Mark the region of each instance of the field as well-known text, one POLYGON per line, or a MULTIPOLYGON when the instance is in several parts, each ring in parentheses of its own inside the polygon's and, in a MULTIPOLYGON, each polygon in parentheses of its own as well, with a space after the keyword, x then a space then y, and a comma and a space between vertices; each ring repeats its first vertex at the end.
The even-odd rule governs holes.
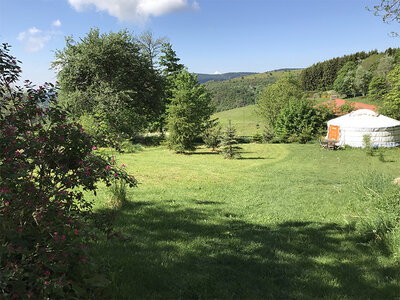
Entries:
POLYGON ((216 113, 211 118, 218 118, 221 125, 222 125, 223 130, 227 125, 230 119, 231 120, 231 124, 235 127, 237 131, 237 135, 242 136, 250 136, 257 131, 257 126, 258 124, 261 132, 263 127, 262 124, 262 120, 256 115, 255 110, 255 105, 249 105, 244 107, 238 108, 216 113))
MULTIPOLYGON (((219 155, 202 148, 190 155, 176 155, 162 146, 143 149, 137 153, 117 155, 118 161, 127 165, 130 173, 135 174, 140 183, 139 188, 129 191, 130 205, 115 211, 115 228, 131 238, 125 242, 114 240, 100 240, 92 251, 107 269, 112 282, 105 296, 111 299, 322 299, 398 299, 400 288, 399 266, 389 254, 362 241, 354 228, 359 196, 356 192, 357 183, 371 172, 383 173, 393 178, 399 177, 398 168, 400 149, 385 150, 386 163, 379 161, 377 157, 366 156, 365 151, 354 149, 334 151, 321 150, 317 144, 245 144, 242 151, 242 159, 226 160, 219 155)), ((107 205, 108 190, 101 186, 96 203, 96 212, 110 211, 107 205)))

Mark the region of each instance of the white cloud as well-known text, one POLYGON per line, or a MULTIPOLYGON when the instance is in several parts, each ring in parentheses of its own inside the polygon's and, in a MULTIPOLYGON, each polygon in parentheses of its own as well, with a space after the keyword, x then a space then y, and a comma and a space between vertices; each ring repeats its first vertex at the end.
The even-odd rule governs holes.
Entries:
POLYGON ((170 13, 191 9, 198 9, 200 4, 195 0, 68 0, 71 6, 78 11, 82 11, 89 7, 94 6, 99 11, 105 11, 112 16, 116 17, 121 21, 144 21, 151 16, 159 16, 170 13))
POLYGON ((26 35, 26 34, 25 30, 24 32, 20 32, 18 35, 17 40, 21 41, 25 39, 26 35))
POLYGON ((216 75, 220 75, 222 73, 218 71, 216 71, 212 74, 216 75))
POLYGON ((34 35, 42 31, 36 28, 37 27, 33 27, 28 30, 31 35, 34 35))
POLYGON ((52 26, 56 27, 60 27, 61 25, 61 21, 58 19, 56 20, 52 23, 52 26))
POLYGON ((50 34, 45 36, 30 36, 27 40, 26 44, 25 45, 25 50, 28 52, 32 52, 30 53, 36 52, 42 49, 51 38, 50 34))
MULTIPOLYGON (((17 41, 18 40, 24 43, 25 47, 25 51, 31 53, 36 52, 44 48, 47 43, 55 36, 60 33, 53 30, 49 30, 43 31, 35 27, 31 27, 26 31, 20 32, 17 37, 17 41)), ((61 26, 61 21, 57 20, 52 23, 52 27, 57 27, 61 26)))

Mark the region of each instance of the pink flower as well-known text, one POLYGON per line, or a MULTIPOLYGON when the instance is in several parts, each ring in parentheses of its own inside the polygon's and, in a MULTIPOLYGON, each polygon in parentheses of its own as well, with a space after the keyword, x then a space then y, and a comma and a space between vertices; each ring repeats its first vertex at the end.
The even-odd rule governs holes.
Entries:
POLYGON ((110 170, 111 168, 111 166, 109 165, 107 165, 106 170, 110 170))
POLYGON ((117 175, 119 174, 115 173, 113 175, 115 178, 119 176, 117 175))
POLYGON ((9 251, 14 251, 15 248, 13 246, 9 246, 8 250, 9 248, 9 251))
POLYGON ((44 276, 48 276, 52 273, 48 270, 47 270, 44 272, 44 276))
POLYGON ((122 168, 127 167, 123 164, 122 163, 120 167, 122 168))
POLYGON ((6 188, 2 188, 0 191, 4 193, 6 193, 10 192, 10 190, 6 188))
POLYGON ((60 141, 64 141, 66 139, 62 136, 58 139, 60 139, 60 141))
POLYGON ((44 284, 46 285, 50 285, 50 282, 49 281, 45 281, 44 284))
POLYGON ((84 264, 86 262, 86 258, 81 258, 81 260, 84 264))
POLYGON ((22 232, 22 228, 20 227, 17 229, 17 232, 20 232, 18 233, 22 232))
POLYGON ((97 148, 98 147, 94 146, 93 145, 92 150, 97 150, 97 148))
POLYGON ((74 230, 75 235, 78 235, 79 234, 79 230, 77 229, 74 230))

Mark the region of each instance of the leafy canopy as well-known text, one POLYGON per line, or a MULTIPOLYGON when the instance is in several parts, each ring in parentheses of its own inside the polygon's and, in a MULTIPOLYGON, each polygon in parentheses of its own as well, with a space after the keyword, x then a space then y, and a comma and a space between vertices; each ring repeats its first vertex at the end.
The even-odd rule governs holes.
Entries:
POLYGON ((274 84, 267 87, 264 90, 260 95, 256 104, 257 106, 256 108, 258 113, 264 120, 267 126, 271 128, 275 128, 275 124, 278 116, 282 108, 289 100, 291 98, 301 99, 303 96, 303 92, 301 88, 298 80, 293 74, 287 73, 282 77, 274 84))
POLYGON ((143 54, 143 45, 137 43, 132 34, 125 30, 116 33, 100 34, 99 29, 95 28, 90 30, 88 34, 78 42, 74 41, 72 37, 66 37, 66 45, 63 50, 57 50, 55 54, 55 60, 52 64, 53 68, 59 71, 57 76, 60 83, 60 92, 61 102, 67 107, 71 109, 72 115, 76 120, 83 115, 98 113, 115 133, 132 135, 146 127, 150 121, 154 120, 159 113, 162 90, 161 78, 158 73, 153 67, 147 54, 143 54))

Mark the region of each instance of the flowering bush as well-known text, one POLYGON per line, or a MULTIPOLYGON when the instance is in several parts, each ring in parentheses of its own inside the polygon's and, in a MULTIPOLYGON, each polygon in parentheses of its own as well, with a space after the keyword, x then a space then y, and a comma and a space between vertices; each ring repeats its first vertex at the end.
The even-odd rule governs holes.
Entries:
POLYGON ((57 87, 47 83, 37 89, 27 80, 23 88, 15 86, 21 70, 16 59, 9 54, 9 46, 4 43, 0 49, 0 294, 6 298, 27 299, 42 299, 83 298, 90 294, 92 286, 101 286, 101 278, 90 275, 92 264, 87 254, 87 249, 93 236, 92 227, 88 226, 91 213, 91 203, 83 198, 83 191, 96 191, 97 183, 102 181, 109 185, 115 178, 125 181, 133 188, 138 183, 122 169, 116 166, 111 158, 96 153, 96 145, 80 124, 68 122, 64 111, 57 106, 57 87))

